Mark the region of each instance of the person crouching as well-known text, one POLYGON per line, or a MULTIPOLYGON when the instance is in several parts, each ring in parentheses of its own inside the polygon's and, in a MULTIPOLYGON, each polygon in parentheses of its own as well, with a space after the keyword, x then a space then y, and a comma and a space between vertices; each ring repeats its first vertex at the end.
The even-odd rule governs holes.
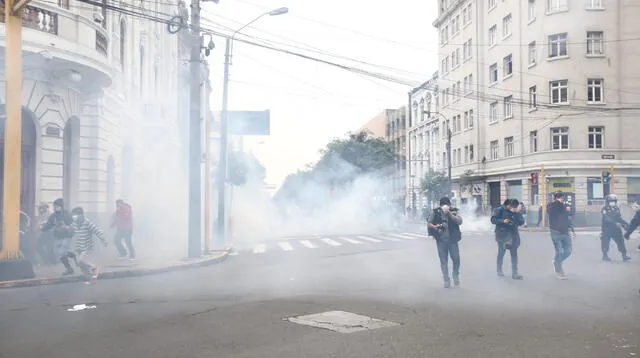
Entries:
POLYGON ((77 255, 77 264, 83 273, 90 280, 86 283, 91 283, 96 281, 99 275, 99 269, 97 265, 93 263, 93 254, 94 244, 93 235, 97 236, 105 247, 108 245, 107 241, 102 231, 97 226, 84 216, 84 212, 81 207, 77 207, 72 210, 72 226, 75 232, 76 245, 75 248, 77 255))

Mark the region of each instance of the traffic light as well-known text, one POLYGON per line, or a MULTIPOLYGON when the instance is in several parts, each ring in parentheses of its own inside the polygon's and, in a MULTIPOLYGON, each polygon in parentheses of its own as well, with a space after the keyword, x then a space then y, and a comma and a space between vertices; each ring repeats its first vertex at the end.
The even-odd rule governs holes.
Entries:
POLYGON ((534 184, 538 184, 538 174, 535 172, 534 172, 530 174, 531 183, 534 184))
POLYGON ((602 183, 605 184, 610 183, 611 179, 611 172, 609 171, 603 171, 602 174, 602 183))

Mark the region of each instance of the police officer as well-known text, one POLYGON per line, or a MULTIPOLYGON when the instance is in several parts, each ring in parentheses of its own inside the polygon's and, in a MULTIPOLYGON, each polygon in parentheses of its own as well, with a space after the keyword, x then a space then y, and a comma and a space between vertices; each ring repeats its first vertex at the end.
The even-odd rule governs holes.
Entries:
POLYGON ((611 239, 615 242, 622 256, 623 261, 628 261, 632 258, 628 256, 623 237, 622 228, 627 229, 629 226, 627 222, 622 218, 620 210, 617 204, 617 196, 614 194, 609 194, 605 199, 605 206, 601 209, 602 216, 601 237, 602 261, 611 261, 608 255, 611 239))
POLYGON ((459 274, 460 263, 459 242, 461 239, 460 225, 462 224, 462 218, 458 213, 458 208, 451 208, 451 200, 447 197, 440 198, 440 206, 434 209, 429 218, 428 223, 428 228, 429 236, 431 236, 436 240, 441 269, 445 288, 451 288, 451 280, 449 274, 448 260, 451 256, 453 266, 452 271, 453 282, 456 287, 460 285, 459 274))

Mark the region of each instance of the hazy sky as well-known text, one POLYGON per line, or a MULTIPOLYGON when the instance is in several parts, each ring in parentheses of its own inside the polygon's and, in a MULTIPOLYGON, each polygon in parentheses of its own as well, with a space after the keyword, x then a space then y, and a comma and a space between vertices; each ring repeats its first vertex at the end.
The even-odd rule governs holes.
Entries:
MULTIPOLYGON (((286 175, 318 159, 318 150, 333 138, 357 129, 382 110, 405 105, 410 87, 348 72, 338 68, 236 42, 234 52, 229 91, 230 110, 271 110, 271 135, 267 137, 249 137, 245 139, 245 150, 254 152, 267 169, 267 181, 278 186, 286 175)), ((258 42, 267 41, 269 45, 417 83, 425 82, 437 69, 437 32, 431 25, 436 15, 436 3, 431 1, 399 0, 391 2, 376 2, 361 0, 220 0, 220 4, 203 3, 204 28, 237 28, 264 12, 284 6, 289 8, 289 14, 272 17, 264 17, 237 36, 258 42), (375 67, 352 61, 355 60, 381 66, 375 67)), ((220 110, 222 89, 224 40, 213 38, 217 46, 209 58, 212 71, 211 79, 214 89, 211 103, 214 111, 220 110)))

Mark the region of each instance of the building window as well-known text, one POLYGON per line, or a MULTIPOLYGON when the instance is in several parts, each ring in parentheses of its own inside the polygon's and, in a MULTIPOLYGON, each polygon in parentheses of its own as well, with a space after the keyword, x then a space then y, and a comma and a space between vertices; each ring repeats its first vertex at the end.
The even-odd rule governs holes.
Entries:
POLYGON ((609 183, 603 184, 600 177, 587 177, 587 205, 597 205, 599 206, 604 205, 604 199, 610 192, 610 187, 609 183))
POLYGON ((489 69, 490 74, 489 79, 490 77, 490 83, 493 84, 498 82, 498 67, 496 63, 492 64, 489 69))
POLYGON ((567 0, 547 0, 548 4, 547 9, 548 7, 548 12, 550 13, 567 10, 568 9, 567 0))
POLYGON ((473 93, 473 83, 474 85, 473 79, 473 75, 471 74, 469 74, 468 79, 468 83, 469 85, 467 94, 473 93))
POLYGON ((473 110, 469 110, 469 128, 473 128, 474 126, 474 114, 473 110))
POLYGON ((457 160, 458 164, 462 164, 462 153, 461 148, 458 148, 457 151, 457 160))
POLYGON ((569 127, 560 127, 558 128, 551 128, 551 150, 564 150, 569 149, 569 127))
POLYGON ((498 140, 496 140, 490 142, 490 159, 494 160, 498 158, 499 154, 499 145, 498 140))
POLYGON ((604 127, 600 126, 590 126, 588 130, 588 139, 589 149, 603 149, 604 133, 604 127))
POLYGON ((469 147, 469 157, 470 161, 473 161, 474 159, 474 147, 475 146, 471 145, 469 147))
POLYGON ((496 44, 497 40, 497 27, 498 26, 494 25, 489 29, 489 45, 492 46, 496 44))
POLYGON ((536 0, 528 0, 528 21, 531 22, 536 19, 536 0))
POLYGON ((533 153, 537 152, 538 150, 538 132, 536 131, 531 131, 529 136, 530 148, 530 152, 533 153))
POLYGON ((458 100, 460 99, 462 95, 462 90, 461 83, 459 80, 457 83, 457 90, 458 90, 457 94, 457 98, 458 100))
POLYGON ((506 157, 510 157, 514 155, 514 138, 515 137, 511 136, 510 137, 506 137, 504 140, 504 156, 506 157))
POLYGON ((469 122, 468 111, 465 111, 464 114, 464 127, 465 129, 469 128, 469 122))
POLYGON ((460 131, 462 130, 462 115, 458 114, 456 118, 457 122, 457 126, 459 132, 460 131))
POLYGON ((531 86, 529 89, 529 109, 536 109, 537 107, 537 87, 535 86, 531 86))
POLYGON ((504 106, 504 117, 505 119, 512 118, 513 116, 513 96, 508 96, 503 99, 504 106))
POLYGON ((496 0, 488 0, 488 9, 490 10, 496 7, 497 5, 497 4, 496 0))
POLYGON ((603 31, 588 31, 587 34, 587 55, 604 55, 604 35, 603 31))
POLYGON ((452 69, 453 69, 459 66, 460 63, 459 58, 459 49, 455 49, 451 54, 451 65, 452 69))
POLYGON ((564 104, 568 103, 568 80, 560 80, 558 81, 550 81, 550 104, 564 104))
POLYGON ((533 65, 536 64, 537 60, 537 55, 536 42, 534 41, 532 42, 530 42, 528 46, 528 61, 529 65, 533 65))
POLYGON ((604 8, 602 0, 587 0, 587 9, 602 9, 604 8))
POLYGON ((489 123, 493 123, 497 122, 498 118, 498 101, 491 103, 489 107, 489 123))
POLYGON ((503 18, 503 38, 505 38, 511 35, 512 33, 512 16, 510 13, 503 18))
POLYGON ((463 90, 465 94, 467 93, 468 89, 468 76, 465 76, 463 82, 464 89, 463 90))
POLYGON ((463 45, 463 56, 465 61, 466 61, 472 58, 472 39, 468 39, 463 45))
POLYGON ((503 77, 505 77, 505 78, 511 75, 512 75, 513 71, 512 56, 511 54, 503 58, 503 77))
POLYGON ((468 20, 469 24, 472 20, 473 16, 473 10, 472 5, 474 4, 470 4, 467 6, 467 10, 469 21, 468 20))
POLYGON ((146 69, 145 58, 145 51, 143 46, 140 47, 139 66, 139 72, 140 70, 139 79, 139 92, 141 97, 144 96, 145 92, 145 79, 146 79, 144 74, 146 69))
POLYGON ((587 79, 587 99, 588 103, 593 104, 600 104, 604 103, 603 95, 604 93, 604 83, 603 79, 587 79))
POLYGON ((561 57, 562 56, 567 56, 567 33, 559 33, 561 34, 556 34, 548 36, 549 42, 549 58, 561 57))
POLYGON ((455 32, 458 33, 459 33, 461 26, 460 15, 457 15, 455 18, 455 32))
POLYGON ((464 149, 464 162, 467 163, 469 162, 469 146, 465 146, 464 149))

